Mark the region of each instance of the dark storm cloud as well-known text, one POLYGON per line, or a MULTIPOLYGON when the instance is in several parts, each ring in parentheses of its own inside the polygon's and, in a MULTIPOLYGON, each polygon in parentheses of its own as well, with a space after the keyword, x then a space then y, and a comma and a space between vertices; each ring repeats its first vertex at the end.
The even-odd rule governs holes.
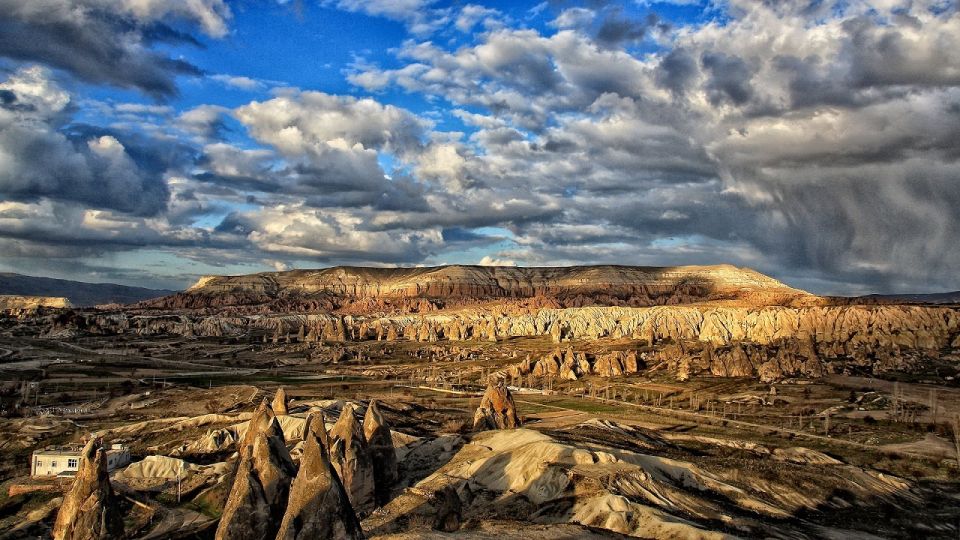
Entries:
POLYGON ((753 76, 753 69, 741 58, 720 53, 705 53, 701 58, 701 64, 710 77, 706 86, 711 104, 718 105, 727 100, 736 105, 743 105, 752 98, 754 92, 749 82, 753 76))
POLYGON ((161 157, 155 154, 152 147, 143 147, 131 154, 117 138, 111 135, 91 136, 59 132, 47 126, 25 126, 0 121, 0 147, 15 156, 0 173, 0 195, 9 200, 35 201, 41 198, 81 202, 93 208, 110 209, 142 216, 156 215, 165 209, 169 194, 159 164, 161 157))
POLYGON ((694 80, 698 72, 697 60, 681 48, 677 48, 664 55, 660 62, 656 76, 657 83, 677 95, 683 94, 694 80))
POLYGON ((910 85, 915 87, 948 85, 953 86, 960 84, 960 60, 954 48, 956 41, 941 40, 926 36, 918 40, 917 34, 922 36, 930 31, 918 19, 901 15, 893 20, 895 24, 879 26, 869 16, 862 16, 845 21, 842 28, 849 34, 845 52, 850 58, 852 80, 857 86, 864 87, 902 85, 910 85))
POLYGON ((77 3, 42 1, 48 9, 36 9, 19 0, 1 0, 0 11, 5 14, 0 19, 0 55, 17 61, 38 62, 66 71, 87 82, 137 89, 158 97, 171 96, 177 92, 175 78, 180 75, 197 75, 201 73, 199 69, 185 61, 168 57, 148 47, 155 41, 198 44, 194 38, 158 22, 141 22, 131 16, 77 3))
POLYGON ((601 46, 607 48, 614 48, 644 40, 650 30, 669 31, 669 26, 660 20, 656 14, 651 13, 641 20, 636 19, 625 16, 620 7, 613 7, 604 11, 595 35, 596 42, 601 46))

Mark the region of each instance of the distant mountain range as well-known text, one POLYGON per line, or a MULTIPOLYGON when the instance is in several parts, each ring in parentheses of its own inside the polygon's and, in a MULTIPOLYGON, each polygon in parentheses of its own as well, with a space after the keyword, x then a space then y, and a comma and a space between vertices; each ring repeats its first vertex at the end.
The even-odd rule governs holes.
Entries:
POLYGON ((25 275, 13 273, 0 273, 0 295, 15 295, 35 297, 66 297, 72 306, 80 307, 114 303, 127 304, 169 295, 176 291, 132 287, 109 283, 90 283, 25 275))

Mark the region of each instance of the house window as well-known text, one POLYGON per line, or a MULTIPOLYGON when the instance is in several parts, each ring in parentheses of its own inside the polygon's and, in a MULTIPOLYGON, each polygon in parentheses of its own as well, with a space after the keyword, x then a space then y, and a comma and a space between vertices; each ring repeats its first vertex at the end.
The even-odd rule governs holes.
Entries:
POLYGON ((68 461, 68 468, 73 468, 73 469, 77 468, 78 464, 78 459, 74 458, 69 458, 68 461))
POLYGON ((39 459, 36 461, 37 467, 41 467, 43 465, 43 461, 39 459))
POLYGON ((52 468, 56 468, 57 466, 57 462, 52 460, 51 465, 52 468))

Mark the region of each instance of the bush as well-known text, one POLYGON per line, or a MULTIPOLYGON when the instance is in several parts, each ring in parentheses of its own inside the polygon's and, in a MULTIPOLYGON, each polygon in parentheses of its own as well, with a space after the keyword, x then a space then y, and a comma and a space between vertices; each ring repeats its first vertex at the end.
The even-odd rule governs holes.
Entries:
POLYGON ((469 432, 469 424, 467 420, 463 418, 456 418, 447 420, 441 424, 441 431, 445 433, 458 434, 463 434, 469 432))

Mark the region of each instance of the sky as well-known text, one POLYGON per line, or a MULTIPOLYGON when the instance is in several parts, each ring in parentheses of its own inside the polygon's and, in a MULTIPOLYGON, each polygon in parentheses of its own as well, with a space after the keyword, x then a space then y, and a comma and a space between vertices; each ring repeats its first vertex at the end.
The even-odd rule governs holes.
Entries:
POLYGON ((447 2, 420 0, 0 0, 0 271, 151 287, 184 288, 202 275, 353 265, 733 264, 753 268, 800 288, 823 294, 938 292, 960 288, 960 0, 684 0, 447 2))

